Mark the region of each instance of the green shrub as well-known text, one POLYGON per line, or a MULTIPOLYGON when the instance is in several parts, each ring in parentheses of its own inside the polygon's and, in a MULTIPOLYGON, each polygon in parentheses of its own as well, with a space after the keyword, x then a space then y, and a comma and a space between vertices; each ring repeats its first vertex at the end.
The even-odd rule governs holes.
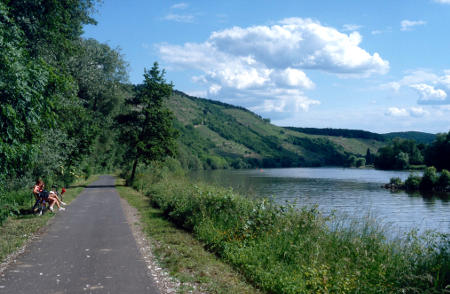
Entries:
POLYGON ((330 228, 329 221, 335 223, 339 220, 326 218, 314 207, 296 208, 290 205, 280 206, 268 200, 251 200, 235 194, 232 190, 191 183, 186 178, 173 177, 170 173, 166 173, 152 184, 145 186, 145 193, 151 196, 152 203, 161 209, 166 216, 179 226, 194 233, 197 238, 204 243, 206 248, 214 252, 234 266, 259 288, 269 293, 407 293, 413 290, 418 293, 430 293, 441 292, 450 281, 450 252, 448 236, 443 235, 422 237, 412 234, 404 241, 387 241, 382 231, 374 224, 367 221, 330 228))
POLYGON ((412 191, 419 190, 421 181, 422 179, 421 177, 415 174, 411 173, 405 182, 405 186, 406 190, 412 191))
POLYGON ((437 182, 438 178, 436 171, 436 168, 432 167, 427 167, 425 170, 420 183, 420 189, 428 191, 433 189, 437 182))
POLYGON ((450 191, 450 173, 449 171, 444 169, 445 170, 442 170, 438 180, 437 181, 437 186, 438 190, 443 191, 450 191))
POLYGON ((390 179, 390 183, 391 185, 399 188, 403 186, 403 184, 402 180, 398 177, 394 177, 390 179))

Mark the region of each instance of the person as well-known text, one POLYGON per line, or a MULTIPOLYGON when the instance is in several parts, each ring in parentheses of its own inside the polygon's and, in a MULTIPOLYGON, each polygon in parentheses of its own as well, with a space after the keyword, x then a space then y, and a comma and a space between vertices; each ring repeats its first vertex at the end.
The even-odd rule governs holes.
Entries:
POLYGON ((64 187, 63 187, 61 192, 60 195, 57 191, 57 185, 54 185, 51 187, 55 189, 55 191, 51 190, 49 193, 62 205, 67 205, 66 203, 62 201, 62 197, 63 195, 66 191, 64 187))
POLYGON ((39 214, 40 215, 42 215, 43 209, 44 209, 46 205, 46 200, 48 203, 48 193, 47 193, 43 190, 44 186, 44 182, 40 179, 38 179, 33 189, 33 193, 35 197, 36 201, 32 209, 33 213, 40 205, 39 214))
POLYGON ((49 203, 50 204, 49 209, 52 212, 54 212, 54 208, 53 207, 56 202, 58 209, 59 210, 64 211, 65 209, 66 208, 62 207, 59 199, 56 193, 53 191, 48 192, 44 190, 48 195, 49 203))
POLYGON ((64 212, 65 208, 61 207, 59 200, 55 192, 51 193, 47 191, 44 190, 45 186, 45 183, 40 179, 36 181, 36 184, 33 189, 33 194, 34 194, 36 198, 36 202, 34 206, 33 207, 33 212, 39 204, 40 202, 41 206, 39 214, 40 215, 42 215, 43 210, 45 207, 47 201, 49 204, 49 210, 53 212, 54 212, 54 208, 53 207, 55 203, 56 203, 59 209, 60 210, 64 212))

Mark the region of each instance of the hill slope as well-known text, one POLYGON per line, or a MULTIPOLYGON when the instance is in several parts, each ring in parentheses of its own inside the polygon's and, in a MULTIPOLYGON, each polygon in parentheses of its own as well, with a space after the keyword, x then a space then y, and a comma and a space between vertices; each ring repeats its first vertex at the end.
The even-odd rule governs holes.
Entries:
POLYGON ((415 131, 411 131, 409 132, 394 132, 383 134, 384 137, 388 139, 400 138, 405 139, 414 140, 418 142, 419 143, 429 144, 433 142, 435 140, 436 136, 435 134, 420 132, 415 131))
POLYGON ((175 125, 180 131, 179 143, 180 147, 178 157, 184 166, 195 169, 204 168, 226 168, 231 166, 236 168, 253 167, 285 167, 333 165, 338 166, 347 166, 353 164, 356 157, 362 157, 369 148, 373 154, 386 143, 372 138, 351 138, 310 134, 306 134, 293 129, 282 128, 271 124, 259 116, 243 108, 215 101, 193 97, 175 90, 173 95, 168 102, 169 108, 174 112, 176 119, 175 125))

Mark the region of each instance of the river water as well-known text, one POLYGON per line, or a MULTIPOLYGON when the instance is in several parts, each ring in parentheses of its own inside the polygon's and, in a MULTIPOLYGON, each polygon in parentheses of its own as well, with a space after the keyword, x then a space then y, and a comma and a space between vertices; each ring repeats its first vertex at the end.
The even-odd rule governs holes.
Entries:
POLYGON ((408 176, 410 172, 392 171, 384 171, 369 169, 332 168, 281 168, 277 169, 227 170, 199 171, 191 173, 192 179, 232 188, 239 193, 253 197, 273 198, 276 202, 283 203, 288 201, 300 207, 305 205, 309 206, 316 205, 326 215, 333 211, 337 214, 349 218, 357 219, 370 217, 376 219, 378 223, 396 233, 403 233, 415 229, 422 233, 429 229, 445 233, 450 233, 450 197, 434 195, 409 194, 404 192, 392 192, 380 187, 394 177, 399 177, 404 181, 408 176))

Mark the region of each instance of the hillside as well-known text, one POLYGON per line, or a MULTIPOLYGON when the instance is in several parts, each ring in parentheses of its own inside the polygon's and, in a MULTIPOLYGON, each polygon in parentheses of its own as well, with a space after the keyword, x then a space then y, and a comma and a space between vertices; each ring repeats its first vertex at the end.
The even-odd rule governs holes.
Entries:
POLYGON ((419 143, 429 144, 433 142, 435 140, 436 136, 435 134, 420 132, 415 131, 411 131, 409 132, 394 132, 383 134, 384 137, 391 140, 391 139, 398 138, 413 140, 417 141, 419 143))
POLYGON ((233 167, 237 168, 252 167, 278 167, 323 166, 328 165, 339 166, 347 166, 352 165, 357 157, 363 157, 369 148, 373 154, 386 143, 370 138, 351 138, 301 133, 294 129, 287 129, 273 125, 259 116, 245 109, 216 101, 193 97, 176 90, 168 102, 169 108, 174 112, 176 119, 175 125, 180 132, 178 157, 184 166, 195 169, 204 168, 222 168, 233 167))

